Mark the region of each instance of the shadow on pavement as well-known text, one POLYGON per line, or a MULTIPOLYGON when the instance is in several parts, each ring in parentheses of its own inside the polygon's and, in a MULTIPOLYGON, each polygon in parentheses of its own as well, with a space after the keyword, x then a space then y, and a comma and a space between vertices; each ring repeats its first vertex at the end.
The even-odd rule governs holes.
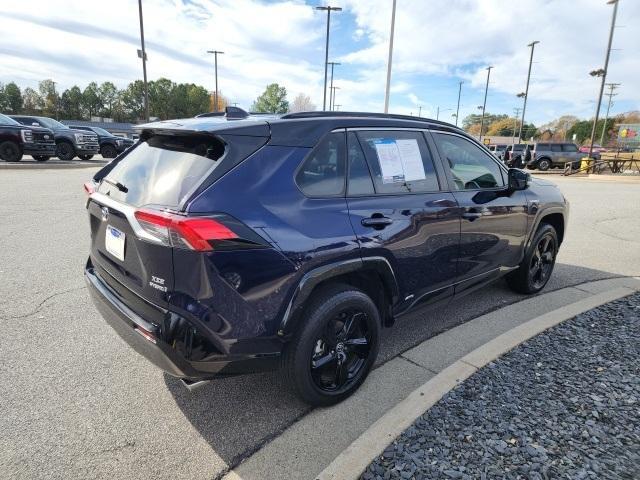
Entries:
MULTIPOLYGON (((273 372, 217 379, 195 392, 190 392, 175 378, 165 374, 165 383, 184 415, 223 460, 231 468, 311 410, 308 406, 299 401, 284 382, 278 372, 273 372)), ((527 296, 513 293, 502 280, 441 307, 419 311, 400 318, 393 328, 385 330, 377 363, 381 364, 422 342, 436 335, 479 316, 527 298, 527 296)), ((556 264, 552 278, 541 294, 591 281, 621 276, 616 274, 567 264, 556 264)))

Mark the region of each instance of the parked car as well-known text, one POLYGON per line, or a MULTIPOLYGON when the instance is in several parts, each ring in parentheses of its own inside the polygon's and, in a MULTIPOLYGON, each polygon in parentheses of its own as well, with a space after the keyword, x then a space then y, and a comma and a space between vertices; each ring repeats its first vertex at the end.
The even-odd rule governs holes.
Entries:
POLYGON ((547 283, 564 236, 569 206, 557 186, 517 169, 508 169, 471 136, 447 123, 406 116, 338 112, 290 114, 267 120, 254 117, 230 121, 221 116, 144 124, 140 142, 98 172, 85 187, 92 244, 84 273, 94 302, 103 317, 128 344, 160 368, 189 385, 218 376, 281 368, 300 398, 313 405, 331 405, 354 393, 374 365, 384 330, 405 314, 428 306, 441 305, 506 275, 507 283, 519 293, 538 293, 547 283))
POLYGON ((48 155, 53 155, 55 148, 54 135, 52 131, 48 129, 36 127, 27 127, 19 123, 6 115, 0 114, 0 159, 9 162, 17 162, 21 160, 24 154, 31 155, 35 158, 39 157, 43 155, 48 159, 48 155))
MULTIPOLYGON (((607 150, 607 149, 598 145, 594 145, 592 151, 591 158, 595 159, 596 160, 600 160, 602 156, 601 154, 608 151, 607 150)), ((589 146, 587 145, 585 146, 579 147, 579 151, 583 154, 588 154, 589 150, 589 146)))
POLYGON ((117 136, 100 127, 92 126, 82 126, 74 125, 69 128, 88 131, 95 133, 98 137, 100 152, 103 158, 115 158, 120 153, 124 151, 135 143, 132 139, 117 136))
POLYGON ((504 155, 507 148, 507 144, 492 144, 488 146, 488 147, 492 154, 501 160, 505 159, 504 158, 504 155))
MULTIPOLYGON (((84 160, 90 160, 94 155, 99 153, 99 149, 98 138, 96 134, 80 130, 72 129, 65 125, 51 118, 38 116, 16 115, 12 115, 12 118, 24 125, 31 126, 37 126, 50 129, 54 132, 56 146, 55 155, 62 160, 72 160, 76 156, 84 160)), ((47 160, 51 155, 46 154, 36 156, 36 160, 43 161, 47 160)))
POLYGON ((575 169, 579 168, 581 158, 585 156, 574 143, 566 142, 553 143, 543 142, 536 142, 533 147, 531 158, 527 165, 528 168, 545 171, 551 168, 563 168, 567 162, 573 162, 571 167, 575 169))
POLYGON ((522 161, 523 159, 523 155, 525 152, 526 144, 515 144, 513 145, 508 145, 506 149, 505 148, 504 159, 505 163, 508 167, 519 168, 523 167, 524 165, 522 161))

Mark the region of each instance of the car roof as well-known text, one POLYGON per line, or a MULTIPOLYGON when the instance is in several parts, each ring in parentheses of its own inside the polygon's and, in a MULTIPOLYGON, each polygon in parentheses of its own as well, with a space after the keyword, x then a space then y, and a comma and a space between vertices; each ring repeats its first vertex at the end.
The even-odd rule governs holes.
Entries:
POLYGON ((269 144, 274 145, 308 147, 314 147, 322 137, 333 130, 347 128, 395 128, 430 129, 454 132, 470 138, 466 132, 450 124, 438 120, 402 115, 361 112, 302 112, 279 116, 247 114, 246 118, 227 118, 223 115, 203 116, 192 118, 162 121, 136 126, 143 134, 154 133, 176 134, 181 132, 216 133, 230 135, 244 135, 270 137, 269 144))

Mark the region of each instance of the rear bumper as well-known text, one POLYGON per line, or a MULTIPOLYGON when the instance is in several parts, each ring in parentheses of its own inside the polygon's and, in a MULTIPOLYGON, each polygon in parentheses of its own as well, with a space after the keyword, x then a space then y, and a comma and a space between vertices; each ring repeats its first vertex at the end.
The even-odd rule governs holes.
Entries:
POLYGON ((85 270, 85 279, 94 304, 105 320, 128 345, 160 369, 173 376, 193 380, 211 379, 217 376, 232 375, 277 369, 279 362, 279 355, 270 354, 264 355, 220 355, 206 361, 192 362, 184 358, 163 339, 162 327, 149 322, 130 309, 122 300, 116 292, 103 282, 94 270, 89 264, 85 270))

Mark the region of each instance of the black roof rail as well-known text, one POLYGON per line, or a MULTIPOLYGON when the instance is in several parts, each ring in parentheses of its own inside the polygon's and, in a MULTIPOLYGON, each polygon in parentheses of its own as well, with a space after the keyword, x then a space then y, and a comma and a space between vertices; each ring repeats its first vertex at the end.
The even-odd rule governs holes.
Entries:
POLYGON ((280 117, 282 119, 296 119, 313 118, 336 117, 367 117, 405 120, 431 123, 449 125, 447 122, 420 117, 407 115, 378 113, 376 112, 359 112, 337 111, 311 111, 309 112, 299 112, 286 114, 280 117))

